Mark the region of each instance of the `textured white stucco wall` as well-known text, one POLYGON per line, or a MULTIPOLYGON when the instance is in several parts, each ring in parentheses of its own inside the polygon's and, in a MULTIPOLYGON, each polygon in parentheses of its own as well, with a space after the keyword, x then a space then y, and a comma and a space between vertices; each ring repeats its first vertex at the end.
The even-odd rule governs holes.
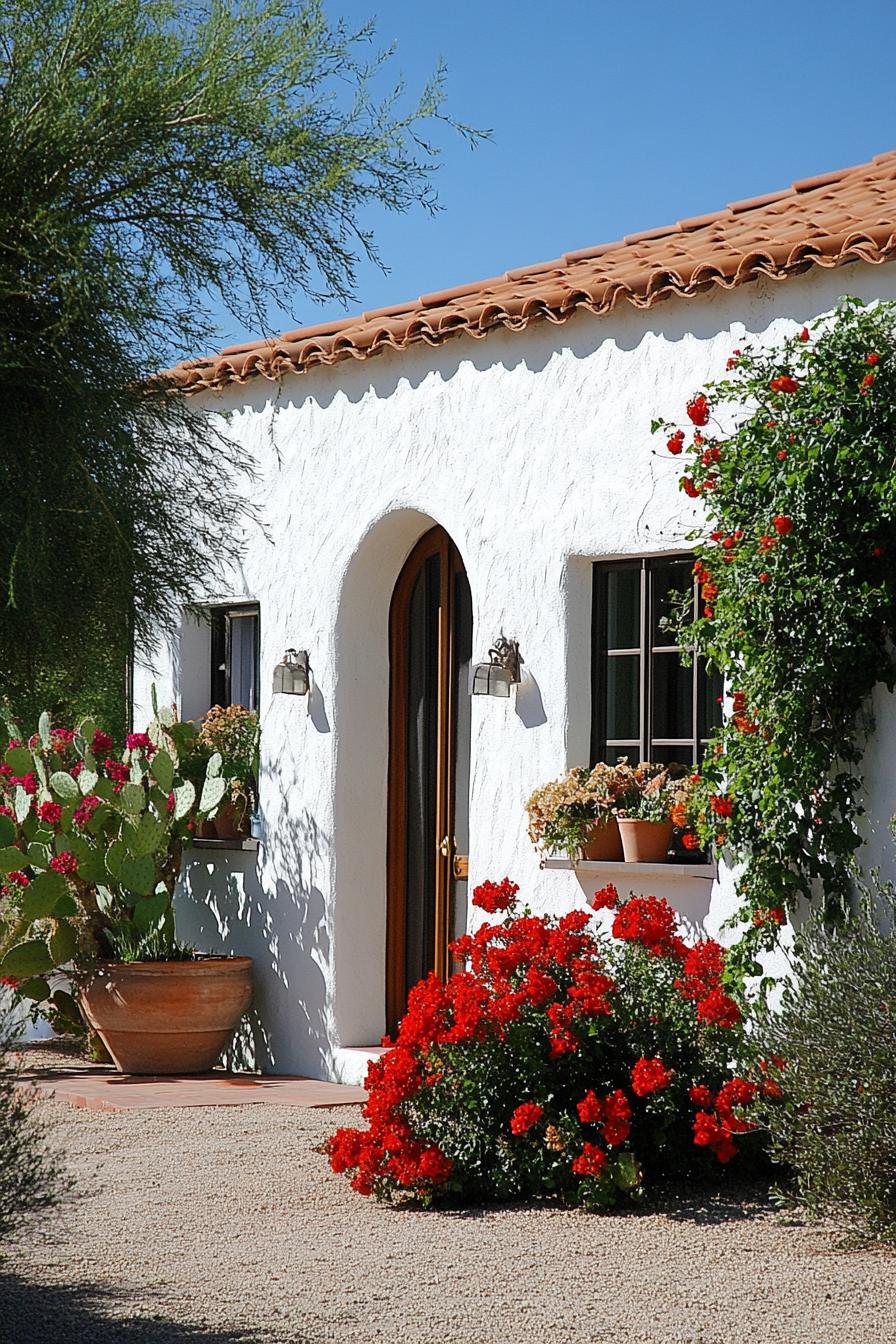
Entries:
MULTIPOLYGON (((500 630, 520 640, 526 679, 511 701, 474 698, 470 838, 471 882, 510 874, 536 909, 567 909, 591 890, 570 872, 542 871, 526 836, 523 801, 537 784, 588 758, 590 561, 683 548, 698 516, 677 489, 678 466, 649 431, 651 416, 682 417, 685 400, 705 380, 719 375, 731 349, 750 337, 770 343, 829 309, 846 291, 868 298, 896 296, 896 269, 858 266, 662 304, 645 313, 624 306, 607 318, 583 315, 558 328, 544 323, 518 335, 501 333, 289 377, 278 387, 261 380, 203 399, 208 410, 230 412, 233 432, 254 450, 263 471, 256 495, 267 529, 250 532, 239 576, 209 575, 209 592, 261 602, 263 845, 257 854, 198 853, 188 868, 178 910, 181 931, 205 947, 249 953, 257 962, 257 1012, 249 1048, 261 1068, 344 1077, 352 1068, 342 1049, 376 1043, 383 1029, 389 599, 402 562, 419 536, 436 521, 448 529, 464 558, 473 594, 475 656, 482 657, 500 630), (289 645, 309 649, 316 686, 312 700, 270 695, 271 670, 289 645)), ((207 672, 196 631, 188 628, 182 650, 163 651, 137 672, 137 722, 148 713, 150 683, 190 715, 202 701, 207 672)), ((731 907, 730 878, 715 883, 655 881, 650 888, 714 931, 731 907)), ((892 805, 892 769, 887 752, 876 744, 870 763, 872 843, 878 844, 892 805)), ((881 696, 881 742, 891 741, 892 704, 881 696)))

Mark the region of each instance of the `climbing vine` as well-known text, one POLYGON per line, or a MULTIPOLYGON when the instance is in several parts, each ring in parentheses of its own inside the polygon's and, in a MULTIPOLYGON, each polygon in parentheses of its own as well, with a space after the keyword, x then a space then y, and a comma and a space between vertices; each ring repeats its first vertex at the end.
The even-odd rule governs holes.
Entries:
POLYGON ((700 615, 681 637, 723 672, 726 685, 725 716, 702 765, 697 823, 701 839, 738 866, 739 922, 746 930, 737 947, 741 971, 755 971, 755 952, 774 943, 783 916, 811 895, 822 894, 831 911, 847 911, 860 841, 862 749, 873 726, 870 695, 877 682, 894 688, 896 661, 892 641, 896 559, 896 306, 845 299, 833 314, 771 349, 748 344, 731 352, 724 380, 710 384, 687 404, 688 432, 659 420, 652 428, 665 432, 667 451, 686 465, 679 488, 704 504, 706 521, 697 538, 695 568, 701 591, 700 615))

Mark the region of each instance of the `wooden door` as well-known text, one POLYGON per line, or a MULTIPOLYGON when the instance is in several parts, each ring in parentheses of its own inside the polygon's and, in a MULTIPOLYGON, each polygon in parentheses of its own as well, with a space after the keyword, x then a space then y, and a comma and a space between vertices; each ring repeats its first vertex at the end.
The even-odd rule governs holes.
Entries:
POLYGON ((450 971, 448 945, 465 928, 470 744, 469 664, 472 653, 472 602, 463 563, 448 534, 438 526, 422 536, 403 566, 394 590, 390 615, 390 739, 387 857, 387 927, 386 1016, 390 1033, 403 1014, 409 989, 432 970, 445 979, 450 971))

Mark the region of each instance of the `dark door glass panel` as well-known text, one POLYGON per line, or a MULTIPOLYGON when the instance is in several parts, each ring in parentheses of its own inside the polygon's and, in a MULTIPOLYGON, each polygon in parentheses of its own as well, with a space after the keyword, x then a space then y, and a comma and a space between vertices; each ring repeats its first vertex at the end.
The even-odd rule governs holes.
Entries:
POLYGON ((433 969, 433 951, 435 943, 435 862, 438 708, 438 644, 440 588, 440 557, 436 555, 428 558, 413 588, 408 611, 407 684, 406 840, 405 941, 405 993, 433 969))
POLYGON ((693 670, 683 666, 677 653, 659 653, 652 657, 652 736, 657 739, 682 739, 691 737, 693 710, 692 702, 693 686, 693 670))
POLYGON ((606 727, 605 740, 638 739, 640 735, 640 658, 637 654, 607 657, 606 682, 606 727))
POLYGON ((653 646, 674 646, 679 642, 675 631, 665 628, 665 623, 675 617, 684 599, 693 595, 692 561, 688 559, 681 561, 653 562, 651 566, 652 607, 651 616, 651 638, 653 646))
POLYGON ((722 708, 721 699, 723 688, 723 680, 721 675, 715 668, 708 672, 702 659, 698 671, 698 737, 705 740, 710 737, 722 721, 722 708))
MULTIPOLYGON (((465 573, 461 571, 455 574, 454 603, 454 657, 453 680, 455 700, 455 735, 454 820, 455 854, 467 857, 469 853, 469 803, 471 748, 471 697, 469 693, 469 681, 473 647, 473 619, 471 590, 465 573)), ((454 877, 452 881, 452 907, 449 913, 449 929, 452 939, 462 936, 466 929, 468 882, 464 877, 454 877)))
POLYGON ((636 649, 640 647, 641 593, 641 572, 639 568, 628 567, 608 570, 606 574, 605 606, 606 614, 606 648, 611 649, 636 649))

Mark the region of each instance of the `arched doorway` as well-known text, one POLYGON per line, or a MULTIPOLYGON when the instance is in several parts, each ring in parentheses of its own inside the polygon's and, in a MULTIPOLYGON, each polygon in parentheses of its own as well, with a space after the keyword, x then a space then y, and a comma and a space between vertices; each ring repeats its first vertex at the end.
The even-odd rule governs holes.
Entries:
POLYGON ((466 921, 470 742, 469 666, 472 653, 472 600, 463 562, 449 535, 438 525, 426 533, 411 551, 396 582, 390 609, 390 717, 388 802, 386 1018, 391 1033, 404 1011, 409 988, 432 970, 445 979, 450 971, 448 944, 464 930, 466 921))

